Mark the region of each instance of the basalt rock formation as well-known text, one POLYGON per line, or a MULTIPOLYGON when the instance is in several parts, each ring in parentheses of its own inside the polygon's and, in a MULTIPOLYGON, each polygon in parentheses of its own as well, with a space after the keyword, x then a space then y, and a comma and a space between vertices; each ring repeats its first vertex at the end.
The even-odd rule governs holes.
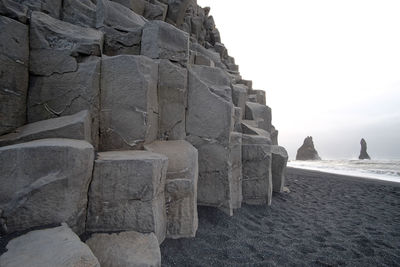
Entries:
POLYGON ((314 146, 313 140, 311 136, 309 136, 305 138, 305 139, 302 146, 297 150, 296 159, 297 160, 321 160, 314 146))
POLYGON ((364 138, 362 138, 360 142, 361 147, 360 156, 359 154, 359 159, 363 160, 366 159, 371 159, 367 152, 367 144, 364 138))
MULTIPOLYGON (((271 205, 273 191, 282 193, 288 156, 286 150, 278 145, 278 132, 272 124, 272 111, 266 104, 265 91, 252 89, 252 81, 243 79, 235 62, 222 42, 209 8, 200 8, 194 0, 18 0, 0 0, 0 136, 0 227, 2 235, 66 222, 62 227, 34 234, 49 238, 48 233, 57 232, 52 250, 57 252, 67 245, 63 241, 64 235, 76 241, 67 252, 78 256, 82 253, 93 256, 87 246, 81 243, 74 234, 93 233, 88 245, 98 259, 92 259, 94 267, 100 262, 140 262, 142 254, 149 258, 149 265, 160 265, 158 246, 165 238, 195 237, 198 225, 197 204, 219 208, 230 216, 243 203, 271 205), (125 259, 115 258, 133 255, 131 249, 142 245, 150 248, 125 259), (116 233, 108 236, 98 232, 116 233)), ((13 266, 18 262, 18 241, 9 245, 13 252, 0 257, 1 266, 13 266)), ((54 254, 39 266, 60 266, 54 254)), ((46 253, 43 247, 34 253, 46 253)))

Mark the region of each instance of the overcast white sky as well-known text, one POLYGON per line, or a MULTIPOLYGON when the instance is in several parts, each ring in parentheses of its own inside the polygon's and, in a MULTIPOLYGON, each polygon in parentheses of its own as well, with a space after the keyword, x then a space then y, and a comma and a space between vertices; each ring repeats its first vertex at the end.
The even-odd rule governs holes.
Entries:
POLYGON ((273 124, 279 129, 279 143, 286 147, 292 160, 307 134, 313 136, 316 148, 323 159, 359 157, 360 140, 363 136, 368 144, 368 151, 371 157, 383 159, 387 158, 400 159, 400 1, 376 0, 278 0, 197 0, 201 7, 209 6, 224 43, 239 66, 243 78, 253 80, 253 88, 266 90, 267 104, 273 109, 273 124))

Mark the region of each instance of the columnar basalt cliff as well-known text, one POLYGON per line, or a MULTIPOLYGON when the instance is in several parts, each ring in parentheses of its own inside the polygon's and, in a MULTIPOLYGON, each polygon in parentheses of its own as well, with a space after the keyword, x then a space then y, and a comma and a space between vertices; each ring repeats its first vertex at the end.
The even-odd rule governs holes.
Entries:
MULTIPOLYGON (((198 226, 197 205, 213 206, 230 215, 244 203, 270 205, 273 191, 283 192, 288 155, 286 150, 278 145, 278 132, 272 124, 271 110, 266 104, 265 91, 253 89, 251 81, 242 78, 237 65, 222 42, 209 8, 200 8, 194 0, 47 0, 29 1, 0 0, 0 174, 0 222, 3 235, 48 225, 65 223, 62 227, 32 232, 37 238, 49 239, 52 231, 61 233, 53 236, 55 247, 50 250, 36 248, 35 253, 50 253, 34 266, 59 266, 57 256, 66 245, 65 262, 73 262, 83 253, 93 262, 92 266, 107 266, 111 263, 160 265, 159 244, 166 238, 194 237, 198 226), (80 244, 75 234, 92 233, 87 245, 80 244), (96 232, 111 232, 116 234, 104 235, 96 232), (76 242, 63 244, 64 239, 76 242), (142 263, 144 256, 150 262, 142 263)), ((18 246, 22 241, 17 240, 6 247, 10 250, 0 257, 0 266, 14 266, 16 261, 22 266, 30 258, 18 256, 18 246)), ((35 247, 38 242, 28 235, 22 245, 35 247)))

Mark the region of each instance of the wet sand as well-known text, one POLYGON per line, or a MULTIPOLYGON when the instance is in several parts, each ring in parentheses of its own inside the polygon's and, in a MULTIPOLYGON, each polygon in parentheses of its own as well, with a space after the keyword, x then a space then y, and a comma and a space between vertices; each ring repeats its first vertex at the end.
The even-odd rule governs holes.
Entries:
POLYGON ((196 238, 176 240, 165 240, 161 247, 163 266, 338 266, 342 265, 353 266, 400 266, 400 183, 393 183, 291 168, 287 169, 287 184, 291 193, 274 194, 271 207, 243 205, 231 218, 216 209, 207 207, 199 207, 199 227, 196 238))

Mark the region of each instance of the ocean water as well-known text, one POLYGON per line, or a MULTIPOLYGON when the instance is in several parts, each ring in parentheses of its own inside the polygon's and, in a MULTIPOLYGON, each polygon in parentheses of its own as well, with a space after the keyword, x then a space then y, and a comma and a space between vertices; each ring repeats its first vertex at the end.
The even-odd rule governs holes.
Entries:
POLYGON ((354 176, 366 178, 383 180, 387 181, 400 182, 400 160, 322 160, 318 161, 289 161, 287 165, 291 167, 313 170, 330 173, 354 176))

